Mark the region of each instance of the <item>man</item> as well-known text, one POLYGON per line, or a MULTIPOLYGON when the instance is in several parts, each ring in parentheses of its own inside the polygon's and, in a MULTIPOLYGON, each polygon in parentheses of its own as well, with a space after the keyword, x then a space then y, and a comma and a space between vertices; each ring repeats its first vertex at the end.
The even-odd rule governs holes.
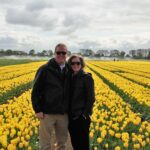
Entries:
POLYGON ((70 78, 68 66, 66 63, 67 52, 67 48, 65 44, 59 43, 55 48, 55 53, 54 58, 50 59, 47 64, 45 64, 39 68, 36 74, 33 87, 31 99, 32 99, 32 105, 37 117, 40 119, 39 141, 40 146, 40 150, 52 150, 51 143, 50 143, 52 128, 54 128, 56 136, 57 144, 57 150, 65 150, 66 148, 66 144, 68 133, 68 118, 67 111, 68 113, 69 93, 69 80, 70 82, 69 76, 70 78))

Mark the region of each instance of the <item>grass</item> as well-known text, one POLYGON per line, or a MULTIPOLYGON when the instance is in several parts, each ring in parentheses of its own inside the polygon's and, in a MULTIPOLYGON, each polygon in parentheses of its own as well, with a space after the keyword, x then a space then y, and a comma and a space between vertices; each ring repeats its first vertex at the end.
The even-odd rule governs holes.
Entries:
POLYGON ((13 97, 17 97, 23 93, 31 88, 32 88, 32 82, 32 81, 25 84, 19 85, 18 87, 14 88, 9 91, 5 93, 0 96, 0 104, 7 103, 5 102, 9 99, 12 99, 13 97))
POLYGON ((32 62, 44 61, 42 60, 38 60, 24 59, 8 59, 0 58, 0 67, 4 66, 15 65, 20 64, 24 64, 32 62))

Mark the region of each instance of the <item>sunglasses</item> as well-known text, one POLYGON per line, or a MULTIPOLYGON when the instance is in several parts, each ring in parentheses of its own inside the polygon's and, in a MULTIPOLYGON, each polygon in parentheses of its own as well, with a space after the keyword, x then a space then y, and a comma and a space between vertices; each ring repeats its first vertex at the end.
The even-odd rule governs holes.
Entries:
POLYGON ((81 66, 81 62, 71 62, 71 65, 75 65, 75 64, 79 66, 80 64, 81 66))
POLYGON ((60 54, 65 55, 67 54, 67 52, 61 51, 57 51, 56 54, 58 55, 62 55, 60 54))

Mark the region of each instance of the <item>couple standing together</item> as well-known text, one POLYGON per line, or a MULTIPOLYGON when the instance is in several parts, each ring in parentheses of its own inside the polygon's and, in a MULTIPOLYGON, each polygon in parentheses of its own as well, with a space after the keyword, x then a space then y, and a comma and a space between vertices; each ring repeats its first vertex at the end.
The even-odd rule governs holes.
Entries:
POLYGON ((95 100, 94 89, 94 82, 91 74, 84 72, 85 63, 82 57, 74 55, 69 58, 67 63, 66 61, 67 53, 67 46, 61 43, 56 45, 54 58, 51 59, 45 64, 39 68, 35 76, 31 97, 32 101, 33 108, 36 114, 40 121, 39 138, 39 142, 40 150, 52 150, 50 141, 52 134, 52 130, 54 127, 57 142, 56 149, 59 150, 66 150, 66 143, 68 136, 68 129, 70 134, 73 150, 89 150, 89 134, 90 120, 90 116, 92 112, 92 107, 95 100))

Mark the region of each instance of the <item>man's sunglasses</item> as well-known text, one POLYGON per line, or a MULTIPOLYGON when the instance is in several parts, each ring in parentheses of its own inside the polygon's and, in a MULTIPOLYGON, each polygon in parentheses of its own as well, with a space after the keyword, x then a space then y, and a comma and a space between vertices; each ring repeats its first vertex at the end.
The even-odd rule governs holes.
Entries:
POLYGON ((71 65, 76 65, 74 64, 78 65, 81 65, 81 62, 71 62, 71 65))
POLYGON ((61 51, 57 51, 56 54, 58 55, 62 55, 60 54, 65 55, 67 54, 67 52, 61 51))

